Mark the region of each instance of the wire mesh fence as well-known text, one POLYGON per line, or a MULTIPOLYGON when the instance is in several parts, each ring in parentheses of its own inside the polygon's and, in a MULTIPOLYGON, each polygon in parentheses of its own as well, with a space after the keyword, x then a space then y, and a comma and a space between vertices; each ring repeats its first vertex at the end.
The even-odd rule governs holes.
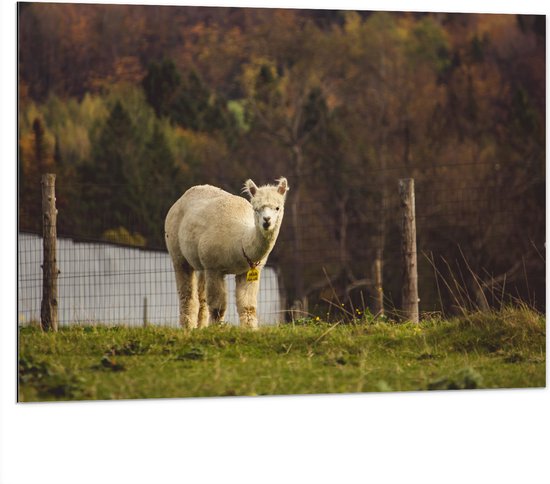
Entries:
MULTIPOLYGON (((172 263, 167 253, 99 242, 79 242, 63 238, 58 238, 58 316, 60 325, 79 324, 112 324, 133 326, 156 325, 176 326, 178 321, 178 302, 172 263)), ((40 305, 42 294, 42 239, 39 235, 20 233, 19 238, 19 324, 27 324, 40 320, 40 305)), ((273 324, 280 319, 281 305, 276 270, 267 266, 261 273, 261 292, 259 296, 258 313, 263 324, 273 324)), ((238 323, 234 299, 235 288, 234 277, 227 276, 228 298, 228 309, 225 320, 230 323, 238 323)))
MULTIPOLYGON (((545 311, 545 225, 543 195, 499 177, 459 176, 464 164, 429 169, 415 176, 416 217, 420 310, 424 312, 441 311, 449 314, 460 309, 485 309, 520 300, 545 311)), ((279 238, 269 259, 269 266, 262 273, 258 307, 260 324, 272 324, 302 316, 349 314, 377 311, 378 284, 382 285, 385 311, 398 313, 401 303, 402 270, 401 257, 401 218, 397 187, 400 173, 386 172, 372 173, 372 180, 352 189, 314 197, 303 185, 299 205, 294 207, 292 198, 300 188, 296 180, 289 179, 291 189, 279 238), (381 272, 380 281, 376 281, 376 268, 381 272)), ((84 323, 178 325, 178 302, 172 263, 164 248, 140 235, 148 232, 136 213, 120 220, 120 225, 96 238, 86 229, 105 215, 85 206, 85 190, 81 190, 83 222, 78 228, 64 216, 68 202, 64 201, 68 192, 78 193, 81 187, 67 186, 60 180, 58 191, 60 223, 58 249, 59 285, 59 321, 61 325, 84 323)), ((26 204, 27 215, 20 212, 20 226, 27 233, 19 233, 19 317, 22 324, 38 320, 40 315, 42 249, 35 216, 41 209, 26 204)), ((234 278, 228 275, 228 322, 236 323, 238 319, 234 304, 234 278)), ((154 233, 162 234, 163 218, 154 233)), ((491 165, 485 171, 497 170, 491 165)), ((234 193, 233 187, 222 187, 234 193)))

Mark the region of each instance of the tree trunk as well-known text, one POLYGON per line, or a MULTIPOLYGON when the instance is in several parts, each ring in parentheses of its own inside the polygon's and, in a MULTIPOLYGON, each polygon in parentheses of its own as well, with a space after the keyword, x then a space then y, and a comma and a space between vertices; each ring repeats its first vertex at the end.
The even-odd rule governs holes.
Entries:
POLYGON ((374 285, 374 297, 373 295, 374 303, 374 314, 378 316, 384 315, 384 304, 383 281, 383 253, 382 249, 377 249, 376 253, 376 257, 374 261, 373 268, 373 274, 372 274, 374 285))
MULTIPOLYGON (((384 257, 386 237, 387 217, 388 186, 387 173, 387 130, 383 127, 379 140, 377 148, 377 154, 380 170, 380 178, 379 182, 380 188, 380 200, 378 230, 375 240, 376 253, 372 269, 372 277, 374 285, 374 314, 384 315, 384 298, 383 285, 384 257)), ((386 117, 386 109, 385 102, 382 101, 382 118, 386 117)))
POLYGON ((294 274, 294 299, 299 301, 304 304, 303 300, 305 296, 304 291, 303 264, 303 255, 301 225, 299 215, 299 209, 301 202, 301 188, 302 174, 303 154, 300 146, 296 145, 293 148, 293 155, 295 178, 293 190, 291 197, 291 212, 293 231, 294 252, 293 256, 294 264, 293 270, 294 274))
POLYGON ((339 259, 341 268, 345 277, 343 281, 344 288, 346 286, 349 279, 352 279, 352 275, 349 266, 347 243, 348 218, 347 209, 347 203, 349 198, 349 194, 345 194, 338 201, 339 229, 339 259))

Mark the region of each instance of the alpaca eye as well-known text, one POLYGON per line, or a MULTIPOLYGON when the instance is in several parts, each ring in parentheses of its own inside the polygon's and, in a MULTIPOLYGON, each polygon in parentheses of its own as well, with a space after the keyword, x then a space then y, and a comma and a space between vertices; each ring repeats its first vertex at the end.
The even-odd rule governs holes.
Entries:
POLYGON ((279 207, 276 207, 276 211, 279 211, 279 207))

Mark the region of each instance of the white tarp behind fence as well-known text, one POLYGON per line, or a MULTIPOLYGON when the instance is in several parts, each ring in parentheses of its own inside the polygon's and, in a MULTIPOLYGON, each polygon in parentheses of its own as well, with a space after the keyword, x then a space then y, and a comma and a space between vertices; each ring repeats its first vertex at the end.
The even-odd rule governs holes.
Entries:
MULTIPOLYGON (((178 316, 178 303, 173 269, 169 255, 165 252, 151 251, 100 243, 76 242, 70 239, 57 238, 57 264, 60 271, 58 282, 58 317, 60 325, 79 323, 120 324, 135 326, 143 325, 145 318, 149 324, 177 326, 178 316)), ((19 234, 18 312, 20 325, 33 321, 39 321, 42 290, 42 237, 30 234, 19 234)), ((274 324, 283 319, 277 275, 273 268, 267 267, 261 273, 260 290, 258 300, 258 312, 260 324, 274 324)), ((234 299, 235 289, 234 276, 227 276, 228 308, 225 318, 227 322, 237 324, 238 320, 234 299)))

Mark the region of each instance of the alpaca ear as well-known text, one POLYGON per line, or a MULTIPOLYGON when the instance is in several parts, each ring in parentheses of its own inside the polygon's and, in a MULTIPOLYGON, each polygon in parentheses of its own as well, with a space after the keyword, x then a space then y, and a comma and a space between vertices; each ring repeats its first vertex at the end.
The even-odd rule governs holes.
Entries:
POLYGON ((282 195, 286 195, 285 194, 289 189, 287 179, 283 177, 281 177, 278 181, 279 183, 277 189, 278 193, 282 195))
POLYGON ((258 188, 254 182, 250 179, 248 179, 245 183, 244 185, 243 192, 249 195, 251 197, 250 198, 254 197, 258 189, 258 188))

